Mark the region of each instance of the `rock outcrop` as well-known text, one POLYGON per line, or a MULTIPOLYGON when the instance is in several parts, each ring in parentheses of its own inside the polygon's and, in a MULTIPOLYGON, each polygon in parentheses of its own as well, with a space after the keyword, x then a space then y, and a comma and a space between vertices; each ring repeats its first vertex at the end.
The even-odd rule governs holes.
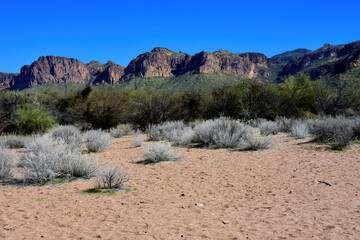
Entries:
POLYGON ((30 65, 26 65, 21 68, 20 74, 0 73, 0 88, 19 90, 38 85, 43 85, 55 83, 79 83, 89 85, 94 85, 106 83, 111 84, 117 84, 137 78, 150 77, 168 77, 179 76, 186 73, 193 74, 203 74, 214 73, 220 76, 229 74, 229 75, 247 78, 267 79, 279 81, 284 77, 302 72, 309 74, 313 80, 329 74, 333 75, 345 72, 353 68, 360 67, 360 40, 346 45, 334 45, 326 44, 321 48, 313 52, 307 49, 297 49, 268 58, 262 53, 240 53, 236 54, 222 50, 214 52, 201 52, 192 56, 181 52, 177 53, 165 48, 158 47, 149 52, 140 55, 131 61, 127 67, 120 66, 111 61, 104 64, 95 61, 85 64, 74 58, 47 56, 41 57, 30 65))
MULTIPOLYGON (((302 71, 310 75, 311 79, 316 79, 323 75, 332 74, 336 74, 342 71, 339 67, 343 65, 342 63, 346 57, 354 51, 360 48, 360 40, 355 42, 343 45, 334 45, 326 44, 321 48, 311 53, 306 54, 301 57, 297 57, 290 59, 288 63, 284 66, 279 74, 280 78, 282 76, 294 75, 302 71)), ((347 69, 342 69, 345 71, 347 69)))
POLYGON ((160 48, 158 47, 149 52, 139 55, 137 58, 133 59, 125 69, 125 73, 124 78, 125 81, 129 80, 135 77, 155 77, 153 76, 162 77, 167 77, 177 75, 184 71, 188 63, 191 59, 190 55, 182 53, 176 53, 165 48, 160 48))

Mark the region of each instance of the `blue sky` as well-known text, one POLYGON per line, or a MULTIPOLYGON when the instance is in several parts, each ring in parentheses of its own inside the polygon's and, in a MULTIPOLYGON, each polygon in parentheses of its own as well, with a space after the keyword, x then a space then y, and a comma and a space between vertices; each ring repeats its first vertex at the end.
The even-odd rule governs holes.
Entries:
POLYGON ((286 51, 299 48, 317 49, 325 43, 340 44, 360 40, 360 30, 359 17, 360 1, 309 1, 305 0, 301 1, 229 1, 225 0, 211 1, 184 0, 178 1, 114 1, 104 0, 100 1, 36 0, 21 1, 11 0, 0 0, 0 72, 19 72, 23 65, 30 64, 40 56, 47 55, 63 56, 76 58, 85 63, 95 59, 104 63, 110 60, 121 65, 126 65, 138 55, 159 46, 192 54, 203 50, 209 52, 221 49, 236 53, 243 52, 260 52, 270 56, 286 51))

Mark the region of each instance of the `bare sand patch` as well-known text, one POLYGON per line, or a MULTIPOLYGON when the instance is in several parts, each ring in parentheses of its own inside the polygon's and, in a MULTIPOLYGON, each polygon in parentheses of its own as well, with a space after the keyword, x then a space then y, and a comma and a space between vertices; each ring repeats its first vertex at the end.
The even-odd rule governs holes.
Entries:
POLYGON ((128 185, 139 190, 114 195, 106 194, 91 194, 83 192, 93 186, 90 181, 77 181, 62 185, 37 187, 0 186, 0 238, 5 239, 183 239, 291 239, 360 239, 360 156, 359 145, 355 145, 352 149, 342 152, 322 151, 305 148, 309 144, 301 145, 310 139, 295 140, 284 135, 276 135, 276 148, 270 150, 254 152, 239 152, 221 149, 215 150, 188 148, 175 148, 184 157, 184 161, 148 165, 134 164, 142 158, 142 148, 132 148, 132 137, 128 136, 118 139, 113 138, 111 146, 104 152, 97 155, 102 163, 111 162, 132 176, 128 185), (330 186, 313 181, 322 181, 332 184, 330 186))

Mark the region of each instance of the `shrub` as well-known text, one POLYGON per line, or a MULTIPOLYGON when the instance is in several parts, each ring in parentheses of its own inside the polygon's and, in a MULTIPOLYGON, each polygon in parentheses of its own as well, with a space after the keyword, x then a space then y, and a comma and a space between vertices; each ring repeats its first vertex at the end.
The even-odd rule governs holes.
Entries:
POLYGON ((222 117, 214 120, 209 120, 201 122, 197 122, 194 128, 195 135, 193 141, 204 146, 209 146, 223 148, 229 147, 232 148, 240 145, 243 140, 249 137, 252 133, 250 127, 238 121, 229 119, 229 118, 222 117))
POLYGON ((11 148, 9 149, 20 148, 24 148, 25 146, 26 141, 24 137, 23 136, 13 135, 6 135, 1 139, 0 146, 1 146, 5 148, 11 148))
POLYGON ((172 151, 172 147, 170 143, 156 143, 146 147, 144 150, 143 155, 148 163, 156 163, 164 161, 170 161, 179 160, 181 159, 176 153, 172 151))
POLYGON ((131 125, 127 124, 125 125, 120 125, 116 128, 111 129, 111 136, 115 138, 120 138, 131 133, 132 129, 131 125))
POLYGON ((264 120, 265 119, 260 119, 259 122, 257 127, 258 127, 262 136, 267 136, 271 134, 273 135, 277 134, 280 130, 280 128, 277 122, 264 120))
POLYGON ((146 130, 146 134, 148 134, 149 138, 149 140, 154 140, 158 141, 166 139, 169 135, 167 134, 172 131, 177 130, 177 131, 182 130, 186 127, 184 123, 181 121, 169 121, 171 122, 166 122, 159 124, 153 125, 149 125, 146 130))
POLYGON ((174 144, 179 145, 186 145, 190 144, 194 136, 194 132, 191 127, 186 127, 182 129, 174 129, 170 131, 165 134, 167 139, 174 144))
POLYGON ((332 149, 342 149, 349 145, 350 141, 356 138, 356 132, 359 127, 356 119, 352 119, 343 117, 338 117, 334 118, 328 118, 312 119, 308 121, 310 132, 318 142, 332 142, 332 149))
POLYGON ((49 135, 51 136, 52 140, 57 141, 63 141, 67 144, 76 146, 80 146, 81 142, 81 134, 80 130, 76 127, 71 125, 67 125, 61 126, 61 125, 54 128, 49 131, 49 135))
POLYGON ((245 150, 256 151, 256 150, 269 149, 273 147, 274 145, 272 140, 270 139, 272 138, 267 137, 251 136, 244 141, 244 147, 243 147, 245 150))
POLYGON ((26 145, 30 153, 22 159, 20 165, 26 179, 35 182, 52 180, 55 178, 67 178, 76 177, 89 178, 94 176, 97 169, 96 161, 82 156, 80 149, 67 144, 63 141, 53 141, 49 135, 45 135, 30 142, 26 145))
POLYGON ((134 147, 139 147, 143 146, 144 140, 144 136, 143 136, 139 134, 135 134, 132 139, 134 147))
POLYGON ((18 132, 25 134, 40 133, 46 132, 49 128, 50 129, 54 123, 54 119, 50 116, 44 111, 38 107, 34 105, 30 104, 25 104, 16 110, 15 115, 16 115, 14 123, 18 132))
POLYGON ((295 121, 294 121, 290 130, 290 135, 295 138, 297 139, 301 139, 305 138, 308 134, 309 130, 307 123, 299 120, 295 121))
POLYGON ((120 171, 121 170, 116 167, 112 167, 111 165, 107 165, 106 167, 101 169, 97 175, 96 189, 119 189, 119 190, 123 189, 125 185, 129 180, 129 176, 120 171))
POLYGON ((111 143, 111 139, 110 134, 105 132, 101 130, 91 130, 84 133, 85 142, 87 147, 90 152, 101 152, 105 150, 110 144, 111 143))
POLYGON ((0 180, 3 180, 11 178, 13 175, 12 171, 11 171, 14 166, 11 152, 5 149, 2 149, 0 146, 0 180))
POLYGON ((293 127, 293 121, 295 120, 284 117, 277 117, 275 120, 279 132, 290 132, 291 130, 292 125, 293 127))

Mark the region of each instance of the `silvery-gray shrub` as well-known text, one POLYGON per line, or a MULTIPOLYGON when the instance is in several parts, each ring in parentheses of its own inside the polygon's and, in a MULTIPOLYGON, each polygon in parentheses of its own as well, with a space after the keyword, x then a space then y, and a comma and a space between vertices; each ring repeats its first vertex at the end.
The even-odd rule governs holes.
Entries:
POLYGON ((168 140, 172 143, 178 145, 186 145, 190 144, 194 136, 194 132, 191 127, 185 127, 183 128, 173 129, 169 131, 165 134, 167 140, 168 140))
POLYGON ((194 128, 194 137, 193 142, 200 144, 204 146, 224 148, 231 147, 236 147, 240 145, 242 141, 252 135, 252 130, 248 125, 244 124, 239 121, 224 117, 221 117, 217 119, 196 122, 196 126, 194 128))
POLYGON ((305 138, 308 134, 309 133, 309 129, 308 125, 306 121, 296 120, 295 122, 294 120, 292 126, 290 130, 290 135, 295 138, 297 139, 301 139, 305 138))
POLYGON ((269 121, 264 119, 260 119, 257 126, 259 129, 262 136, 274 135, 280 132, 280 127, 278 123, 274 121, 269 121))
POLYGON ((24 148, 26 143, 26 139, 24 136, 14 135, 4 135, 0 140, 0 146, 2 146, 4 148, 11 148, 9 149, 18 148, 24 148))
POLYGON ((12 170, 14 166, 13 156, 11 152, 8 150, 0 147, 0 180, 3 180, 11 178, 13 175, 12 170))
POLYGON ((48 133, 52 140, 57 141, 62 141, 69 145, 80 146, 81 142, 81 132, 77 127, 70 125, 60 125, 56 127, 55 127, 48 132, 50 133, 48 133))
POLYGON ((279 132, 290 132, 293 125, 294 120, 292 119, 291 119, 284 117, 277 117, 275 120, 276 124, 277 122, 277 127, 279 132))
POLYGON ((170 122, 166 122, 159 124, 153 125, 149 125, 146 130, 145 132, 148 136, 150 141, 151 140, 155 140, 158 141, 162 140, 167 139, 169 131, 170 132, 176 130, 182 130, 187 126, 181 121, 168 121, 170 122))
POLYGON ((170 143, 156 143, 146 146, 143 152, 143 155, 147 162, 156 163, 164 161, 170 161, 179 160, 182 158, 177 155, 177 153, 172 150, 172 147, 170 143))
POLYGON ((110 132, 112 137, 116 138, 120 138, 131 133, 132 129, 132 126, 128 124, 124 124, 126 125, 122 125, 116 128, 111 129, 111 131, 110 132))
POLYGON ((101 152, 105 150, 108 146, 110 146, 111 141, 111 137, 110 134, 104 131, 100 130, 91 130, 84 133, 84 137, 87 148, 90 152, 101 152))
POLYGON ((125 185, 129 180, 130 179, 128 175, 122 172, 119 168, 115 167, 112 166, 108 164, 106 167, 101 168, 97 175, 96 180, 96 188, 99 189, 115 189, 119 190, 123 189, 125 185))
POLYGON ((309 119, 308 122, 310 133, 314 136, 315 140, 322 142, 333 142, 332 146, 335 149, 341 149, 349 145, 350 141, 356 139, 356 132, 358 128, 357 119, 352 118, 348 118, 341 116, 324 118, 313 119, 309 119))
POLYGON ((69 178, 73 177, 90 178, 96 175, 95 174, 97 169, 97 161, 82 155, 80 149, 68 144, 62 140, 58 140, 54 141, 50 135, 45 135, 35 139, 27 144, 27 146, 29 153, 21 159, 20 165, 25 178, 27 180, 36 182, 44 180, 52 180, 55 178, 69 178))
POLYGON ((274 147, 274 144, 271 138, 268 137, 252 136, 244 140, 243 147, 245 150, 249 150, 253 151, 260 150, 269 149, 274 147))
POLYGON ((144 140, 144 136, 137 133, 136 135, 135 133, 132 139, 134 147, 139 147, 143 146, 144 140))

